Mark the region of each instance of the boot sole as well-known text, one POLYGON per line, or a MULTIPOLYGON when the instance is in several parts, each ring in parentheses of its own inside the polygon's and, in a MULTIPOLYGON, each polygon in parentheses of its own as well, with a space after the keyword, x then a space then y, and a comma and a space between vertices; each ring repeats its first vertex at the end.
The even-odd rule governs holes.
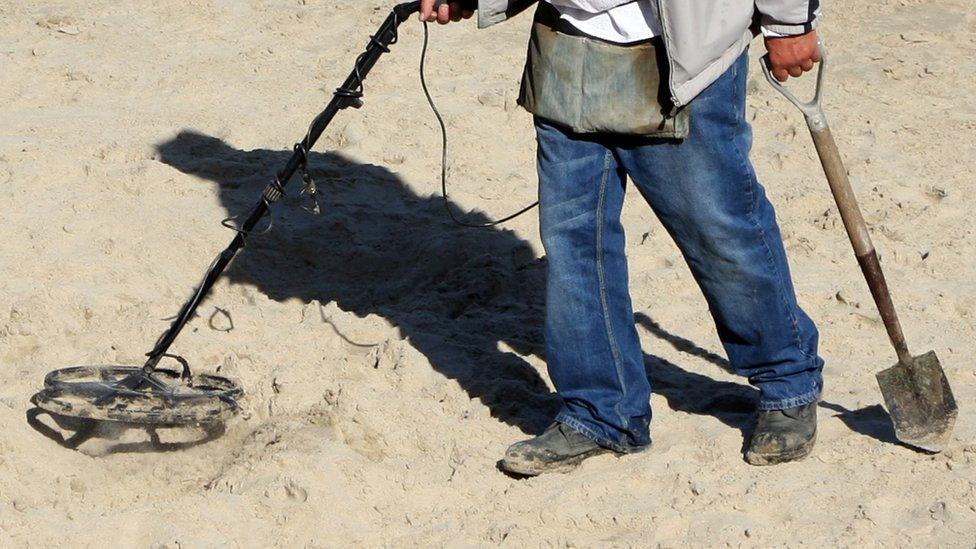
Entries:
POLYGON ((506 472, 523 476, 536 476, 546 473, 565 473, 571 471, 577 467, 586 459, 599 455, 614 452, 605 448, 599 448, 556 462, 545 462, 538 460, 530 460, 510 461, 506 459, 499 461, 499 468, 506 472))
POLYGON ((745 455, 745 459, 750 465, 762 466, 773 465, 787 462, 800 460, 806 457, 811 453, 816 441, 817 435, 815 431, 813 436, 802 445, 790 450, 784 452, 767 454, 755 452, 747 451, 745 455))

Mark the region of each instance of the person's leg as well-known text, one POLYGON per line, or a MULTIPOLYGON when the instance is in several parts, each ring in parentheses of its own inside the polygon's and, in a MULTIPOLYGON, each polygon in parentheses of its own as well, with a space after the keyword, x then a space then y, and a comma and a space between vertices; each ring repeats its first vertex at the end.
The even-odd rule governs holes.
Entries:
POLYGON ((756 177, 748 158, 752 132, 744 117, 747 58, 745 54, 728 72, 691 102, 691 133, 684 141, 624 141, 614 150, 623 166, 679 246, 707 300, 721 340, 733 367, 760 390, 759 410, 781 410, 814 403, 822 388, 822 362, 817 353, 818 333, 814 324, 797 304, 781 237, 772 207, 756 177))
POLYGON ((624 233, 619 219, 625 191, 625 177, 612 152, 603 145, 599 136, 581 136, 537 120, 540 215, 540 229, 548 264, 545 335, 549 374, 564 405, 556 420, 571 427, 602 446, 620 452, 632 451, 649 444, 650 392, 629 295, 624 233))
POLYGON ((633 452, 649 444, 650 392, 629 296, 624 234, 619 218, 624 197, 625 177, 614 155, 599 136, 580 136, 537 119, 540 227, 548 264, 545 333, 547 363, 550 376, 563 404, 555 422, 540 436, 511 445, 499 465, 508 472, 530 475, 569 469, 589 457, 606 451, 633 452))

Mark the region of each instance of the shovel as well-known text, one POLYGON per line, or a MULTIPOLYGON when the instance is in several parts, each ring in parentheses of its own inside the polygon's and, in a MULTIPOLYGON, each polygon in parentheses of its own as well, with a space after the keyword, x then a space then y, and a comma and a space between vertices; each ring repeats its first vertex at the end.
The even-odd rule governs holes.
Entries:
POLYGON ((877 380, 893 423, 897 439, 905 444, 930 452, 941 452, 949 441, 958 410, 944 371, 934 351, 916 357, 910 353, 887 286, 879 260, 849 181, 847 173, 822 108, 822 91, 828 56, 821 42, 819 46, 822 59, 819 66, 814 99, 808 102, 801 101, 772 76, 768 55, 762 58, 761 65, 769 83, 798 108, 804 115, 828 182, 859 264, 898 358, 897 364, 876 374, 877 380))

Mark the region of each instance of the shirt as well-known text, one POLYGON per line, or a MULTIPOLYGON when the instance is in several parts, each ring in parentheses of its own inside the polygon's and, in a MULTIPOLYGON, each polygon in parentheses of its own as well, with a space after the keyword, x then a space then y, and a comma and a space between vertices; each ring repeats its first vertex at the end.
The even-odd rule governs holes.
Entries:
POLYGON ((599 11, 598 2, 589 2, 585 0, 548 0, 560 14, 560 18, 586 35, 613 43, 625 44, 644 41, 660 35, 659 24, 650 4, 650 0, 638 0, 599 11))

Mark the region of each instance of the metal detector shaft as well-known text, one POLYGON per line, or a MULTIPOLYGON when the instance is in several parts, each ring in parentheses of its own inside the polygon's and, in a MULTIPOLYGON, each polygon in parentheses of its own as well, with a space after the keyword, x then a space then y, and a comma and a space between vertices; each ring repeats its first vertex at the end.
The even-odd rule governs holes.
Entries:
POLYGON ((398 26, 420 8, 420 0, 396 5, 371 39, 365 50, 357 59, 354 68, 323 111, 313 120, 306 135, 295 148, 295 152, 264 191, 260 200, 240 227, 236 236, 215 260, 191 298, 185 303, 169 328, 159 339, 152 350, 147 353, 148 358, 143 367, 143 373, 151 373, 191 318, 200 304, 208 295, 212 287, 246 242, 248 236, 263 217, 269 213, 271 204, 282 196, 284 188, 295 173, 307 160, 306 156, 337 113, 341 110, 351 106, 357 108, 361 105, 360 99, 363 80, 383 53, 389 52, 389 46, 396 42, 398 26))

